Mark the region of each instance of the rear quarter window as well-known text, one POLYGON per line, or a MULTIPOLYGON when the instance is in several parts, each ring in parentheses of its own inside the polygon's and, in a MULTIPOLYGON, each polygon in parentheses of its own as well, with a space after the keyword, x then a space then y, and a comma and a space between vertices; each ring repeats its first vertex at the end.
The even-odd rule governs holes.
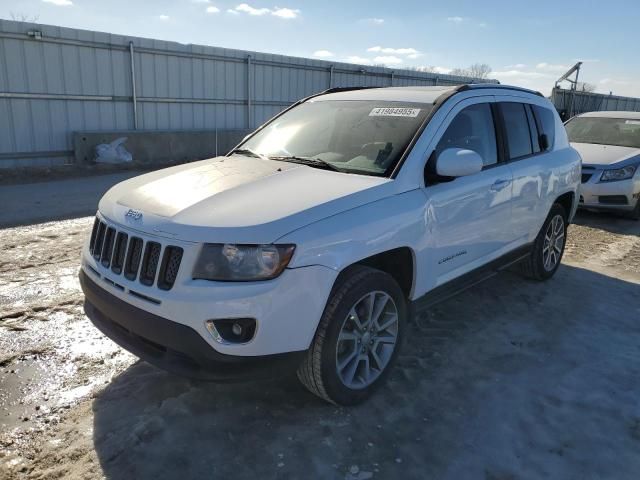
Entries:
POLYGON ((555 141, 555 114, 551 109, 535 105, 531 105, 538 121, 538 126, 541 131, 539 133, 547 136, 549 146, 548 151, 553 148, 555 141))

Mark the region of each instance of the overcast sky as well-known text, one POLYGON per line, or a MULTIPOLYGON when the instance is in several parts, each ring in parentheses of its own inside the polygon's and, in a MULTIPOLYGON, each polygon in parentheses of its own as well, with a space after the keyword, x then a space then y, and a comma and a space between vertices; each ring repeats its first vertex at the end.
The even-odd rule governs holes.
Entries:
POLYGON ((42 23, 166 40, 367 64, 384 64, 390 67, 431 66, 444 73, 477 62, 489 64, 493 70, 492 76, 502 82, 537 89, 548 95, 556 79, 579 59, 584 62, 580 79, 594 84, 599 92, 640 96, 640 69, 637 32, 640 24, 640 0, 565 0, 561 2, 549 0, 453 0, 441 1, 417 0, 380 2, 353 0, 251 0, 247 3, 222 0, 0 0, 0 18, 11 19, 13 15, 35 18, 42 23))

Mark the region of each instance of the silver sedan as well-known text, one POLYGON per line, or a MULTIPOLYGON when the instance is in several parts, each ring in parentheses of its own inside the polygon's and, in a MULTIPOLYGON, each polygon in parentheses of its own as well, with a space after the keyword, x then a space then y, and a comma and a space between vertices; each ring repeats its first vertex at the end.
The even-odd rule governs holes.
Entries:
POLYGON ((620 211, 635 219, 640 219, 640 112, 613 112, 589 112, 572 118, 565 124, 571 144, 581 155, 583 160, 582 173, 582 182, 580 190, 580 207, 591 209, 620 211))

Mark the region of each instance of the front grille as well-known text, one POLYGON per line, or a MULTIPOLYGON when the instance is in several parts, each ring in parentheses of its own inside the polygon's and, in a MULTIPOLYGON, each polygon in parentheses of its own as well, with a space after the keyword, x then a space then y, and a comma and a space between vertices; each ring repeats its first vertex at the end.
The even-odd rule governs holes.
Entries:
POLYGON ((158 279, 158 286, 160 289, 167 290, 171 289, 176 279, 183 253, 183 249, 178 247, 170 246, 166 247, 158 279))
POLYGON ((595 169, 593 167, 589 166, 582 166, 581 175, 581 183, 587 183, 595 173, 595 169))
POLYGON ((100 224, 102 223, 100 221, 97 217, 94 222, 90 239, 90 244, 89 248, 92 253, 93 253, 95 244, 96 242, 97 232, 100 224))
POLYGON ((115 238, 115 229, 112 227, 108 227, 106 230, 101 257, 101 263, 105 268, 109 268, 113 251, 113 247, 115 238))
POLYGON ((157 287, 163 290, 170 290, 175 283, 183 254, 183 249, 177 246, 169 245, 164 247, 156 241, 144 241, 141 237, 132 236, 96 218, 92 231, 89 244, 89 250, 100 266, 118 275, 122 275, 130 281, 138 279, 141 284, 152 287, 157 282, 157 287))
POLYGON ((626 195, 608 195, 606 196, 599 196, 598 199, 599 203, 603 204, 614 205, 627 205, 628 203, 626 195))
POLYGON ((126 278, 132 281, 136 279, 142 254, 143 240, 138 237, 132 237, 130 242, 129 247, 126 258, 125 268, 125 272, 124 274, 126 278))
POLYGON ((146 285, 152 285, 155 279, 155 276, 159 262, 161 247, 159 243, 149 241, 151 242, 147 242, 140 274, 140 282, 146 285))
POLYGON ((124 263, 127 246, 128 239, 128 235, 120 231, 117 235, 112 259, 111 264, 111 269, 114 273, 118 274, 122 273, 122 270, 124 263))
POLYGON ((104 239, 106 224, 101 221, 98 226, 95 240, 92 251, 92 255, 96 260, 100 260, 104 239))

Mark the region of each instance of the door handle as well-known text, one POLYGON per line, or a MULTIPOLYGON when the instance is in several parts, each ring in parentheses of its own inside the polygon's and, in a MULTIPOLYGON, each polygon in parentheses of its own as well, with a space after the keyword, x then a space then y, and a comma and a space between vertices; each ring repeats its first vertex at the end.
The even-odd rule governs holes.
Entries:
POLYGON ((490 189, 493 191, 500 191, 506 187, 511 183, 511 180, 503 179, 498 179, 491 185, 490 189))

